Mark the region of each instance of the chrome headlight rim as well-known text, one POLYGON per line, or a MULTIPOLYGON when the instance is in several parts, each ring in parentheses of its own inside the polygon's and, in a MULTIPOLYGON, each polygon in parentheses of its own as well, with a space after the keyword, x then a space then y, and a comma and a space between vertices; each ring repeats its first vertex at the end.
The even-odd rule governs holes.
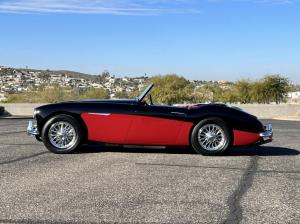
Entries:
POLYGON ((37 117, 35 116, 40 113, 40 110, 34 109, 33 116, 33 118, 37 117))

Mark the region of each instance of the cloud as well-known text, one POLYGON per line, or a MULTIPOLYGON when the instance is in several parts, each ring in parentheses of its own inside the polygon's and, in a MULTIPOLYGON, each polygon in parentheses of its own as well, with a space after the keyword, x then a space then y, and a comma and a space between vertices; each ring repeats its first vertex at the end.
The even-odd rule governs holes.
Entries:
POLYGON ((214 2, 220 2, 225 1, 230 2, 228 1, 235 2, 244 2, 257 3, 274 4, 290 4, 295 3, 300 1, 298 0, 209 0, 207 1, 214 2))
POLYGON ((205 3, 232 2, 245 2, 271 4, 289 4, 299 2, 300 0, 0 0, 0 12, 13 13, 55 13, 100 14, 129 15, 153 15, 181 13, 183 14, 198 13, 200 12, 201 5, 205 3))
POLYGON ((0 12, 21 13, 70 13, 93 14, 104 14, 127 15, 153 15, 169 13, 195 13, 199 12, 198 10, 193 8, 189 8, 189 4, 190 0, 118 0, 9 0, 0 1, 0 12))

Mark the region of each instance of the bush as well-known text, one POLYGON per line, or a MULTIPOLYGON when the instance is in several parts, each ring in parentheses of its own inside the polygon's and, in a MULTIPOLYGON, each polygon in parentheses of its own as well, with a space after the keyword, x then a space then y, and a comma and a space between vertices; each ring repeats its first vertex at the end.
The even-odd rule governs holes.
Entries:
POLYGON ((77 93, 72 89, 68 88, 64 88, 57 86, 51 86, 45 88, 41 90, 9 95, 7 100, 4 102, 9 103, 51 103, 70 100, 85 99, 105 99, 109 98, 109 94, 103 89, 95 89, 93 88, 86 91, 82 93, 77 93))

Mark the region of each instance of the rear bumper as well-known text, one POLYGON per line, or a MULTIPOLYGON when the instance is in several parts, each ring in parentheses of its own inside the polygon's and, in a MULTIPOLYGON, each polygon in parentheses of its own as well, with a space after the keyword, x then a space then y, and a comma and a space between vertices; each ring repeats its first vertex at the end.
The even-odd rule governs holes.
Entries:
POLYGON ((34 125, 32 120, 30 120, 29 122, 28 120, 27 133, 27 134, 33 136, 37 136, 39 135, 39 131, 38 130, 37 125, 34 125))
POLYGON ((261 138, 259 142, 256 144, 260 145, 265 144, 271 142, 272 142, 273 138, 273 129, 272 124, 267 124, 265 127, 265 131, 260 133, 259 134, 260 138, 261 138))

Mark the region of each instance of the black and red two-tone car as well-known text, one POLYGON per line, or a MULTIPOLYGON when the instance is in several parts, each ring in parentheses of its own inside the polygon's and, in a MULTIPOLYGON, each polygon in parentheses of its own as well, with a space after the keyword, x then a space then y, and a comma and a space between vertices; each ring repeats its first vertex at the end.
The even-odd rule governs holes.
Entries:
POLYGON ((196 152, 207 155, 215 155, 223 152, 232 146, 238 146, 254 144, 263 144, 272 141, 273 132, 271 123, 265 126, 255 117, 237 108, 230 107, 223 104, 209 103, 211 104, 198 104, 178 106, 158 105, 154 104, 150 94, 148 103, 145 99, 153 86, 151 83, 140 96, 134 99, 118 100, 92 100, 70 101, 46 105, 39 107, 34 110, 34 116, 35 122, 29 121, 27 131, 29 135, 35 135, 38 140, 42 141, 49 150, 55 153, 70 153, 79 149, 82 144, 87 144, 93 142, 124 145, 165 146, 191 146, 196 152))

